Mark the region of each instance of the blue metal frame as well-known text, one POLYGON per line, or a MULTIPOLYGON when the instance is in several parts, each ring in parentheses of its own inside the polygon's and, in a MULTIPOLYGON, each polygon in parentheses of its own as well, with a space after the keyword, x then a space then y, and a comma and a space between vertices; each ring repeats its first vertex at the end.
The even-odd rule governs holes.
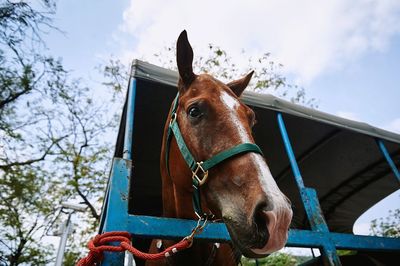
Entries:
MULTIPOLYGON (((131 176, 130 172, 131 168, 132 150, 133 138, 134 118, 136 91, 136 78, 131 78, 129 83, 127 104, 127 108, 123 152, 123 159, 117 158, 113 159, 112 169, 106 192, 105 201, 103 208, 101 221, 102 221, 100 232, 121 231, 127 231, 128 214, 129 180, 131 176)), ((105 254, 102 265, 123 265, 125 254, 123 253, 112 253, 108 254, 105 254)))
MULTIPOLYGON (((128 206, 129 180, 131 176, 131 166, 136 85, 136 80, 132 78, 129 84, 128 101, 125 131, 123 159, 114 157, 103 207, 100 232, 119 231, 127 231, 135 236, 149 238, 174 239, 180 239, 189 234, 196 225, 196 221, 133 215, 128 214, 128 206)), ((305 187, 286 129, 282 114, 278 112, 277 119, 283 141, 308 219, 312 230, 290 230, 287 246, 292 247, 308 247, 319 248, 327 264, 332 265, 341 265, 335 249, 366 250, 379 251, 377 250, 400 251, 400 239, 379 237, 363 236, 330 232, 327 226, 321 210, 315 189, 305 187)), ((202 234, 196 236, 197 239, 202 239, 214 242, 230 242, 230 237, 226 227, 223 223, 209 223, 205 228, 202 234)), ((106 253, 102 265, 124 265, 124 253, 106 253)), ((382 140, 377 140, 378 145, 397 178, 400 182, 399 172, 386 149, 382 140)))
POLYGON ((398 169, 397 168, 390 155, 384 144, 383 140, 379 139, 376 139, 377 143, 383 155, 387 161, 392 170, 393 173, 397 179, 400 185, 400 174, 398 169))
POLYGON ((133 139, 134 117, 135 102, 136 96, 136 86, 137 82, 135 78, 131 78, 130 83, 130 87, 128 93, 127 111, 126 120, 123 151, 123 158, 129 160, 133 159, 132 158, 132 149, 133 139))
MULTIPOLYGON (((99 230, 103 233, 113 231, 127 231, 128 229, 127 225, 128 219, 128 187, 129 189, 128 182, 130 175, 131 161, 126 159, 114 158, 112 168, 109 185, 107 189, 108 198, 107 196, 106 207, 101 215, 105 216, 103 227, 99 230)), ((124 257, 124 253, 116 253, 105 254, 102 265, 123 265, 124 257)))

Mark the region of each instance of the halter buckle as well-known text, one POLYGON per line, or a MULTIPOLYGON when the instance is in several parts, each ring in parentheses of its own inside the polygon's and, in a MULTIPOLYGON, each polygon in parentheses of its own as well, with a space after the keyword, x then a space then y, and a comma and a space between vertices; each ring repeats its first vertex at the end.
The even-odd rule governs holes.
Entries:
POLYGON ((209 170, 205 171, 202 166, 203 162, 204 161, 199 162, 196 162, 197 167, 196 168, 193 172, 192 170, 192 179, 196 179, 198 182, 201 187, 206 181, 208 177, 208 171, 209 170), (200 179, 199 174, 202 174, 202 176, 200 179), (198 172, 201 171, 201 173, 198 172))
POLYGON ((175 112, 171 115, 171 117, 169 125, 172 126, 172 124, 176 121, 177 115, 175 112))

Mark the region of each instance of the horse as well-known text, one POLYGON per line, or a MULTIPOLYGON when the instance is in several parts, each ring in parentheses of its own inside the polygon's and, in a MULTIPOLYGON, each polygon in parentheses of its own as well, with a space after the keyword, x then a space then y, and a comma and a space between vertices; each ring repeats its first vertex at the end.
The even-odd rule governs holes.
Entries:
MULTIPOLYGON (((232 240, 230 244, 208 243, 194 241, 192 247, 160 261, 147 261, 145 265, 237 265, 241 255, 253 258, 263 257, 285 246, 292 217, 291 203, 288 198, 281 192, 273 178, 261 151, 254 142, 252 128, 256 122, 254 111, 244 104, 239 98, 251 80, 253 71, 242 78, 226 84, 207 74, 193 74, 193 50, 188 40, 187 32, 183 31, 177 39, 176 53, 179 76, 177 96, 172 105, 165 125, 160 164, 162 183, 163 217, 187 219, 205 219, 212 217, 225 223, 232 240)), ((159 252, 176 243, 176 241, 155 239, 151 243, 150 252, 159 252)))

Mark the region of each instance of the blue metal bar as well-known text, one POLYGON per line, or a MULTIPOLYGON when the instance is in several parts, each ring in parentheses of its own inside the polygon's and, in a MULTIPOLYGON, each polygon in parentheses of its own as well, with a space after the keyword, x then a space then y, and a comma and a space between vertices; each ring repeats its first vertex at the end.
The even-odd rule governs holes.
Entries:
POLYGON ((307 217, 313 230, 322 231, 328 231, 328 228, 324 219, 319 203, 317 195, 315 190, 311 188, 306 188, 303 181, 297 162, 286 128, 282 115, 279 111, 277 114, 278 123, 280 131, 284 144, 286 152, 288 156, 293 173, 298 186, 303 205, 305 209, 307 217))
MULTIPOLYGON (((277 116, 279 128, 290 163, 296 182, 298 186, 304 208, 305 208, 306 214, 312 230, 329 234, 329 230, 323 215, 318 199, 315 189, 305 187, 292 147, 286 128, 283 118, 282 114, 279 112, 277 112, 277 116)), ((324 264, 331 265, 342 265, 337 255, 335 246, 329 238, 324 238, 324 243, 319 247, 323 256, 324 264)))
MULTIPOLYGON (((398 251, 400 248, 400 238, 392 238, 368 236, 362 236, 349 234, 328 232, 322 232, 306 230, 297 230, 293 229, 289 231, 289 238, 287 244, 290 247, 308 247, 321 248, 329 241, 339 249, 362 250, 375 250, 398 251)), ((129 215, 128 231, 134 235, 140 237, 148 238, 175 239, 180 239, 188 235, 195 226, 197 222, 193 220, 189 220, 170 218, 164 218, 148 216, 143 216, 129 215)), ((231 238, 224 223, 209 223, 201 234, 194 238, 215 242, 230 242, 231 238)))
POLYGON ((282 136, 286 151, 289 158, 290 164, 296 181, 299 188, 300 189, 304 188, 304 183, 299 169, 298 166, 290 141, 283 119, 282 115, 279 111, 277 114, 279 129, 280 127, 281 136, 282 136))
POLYGON ((128 182, 130 173, 131 165, 131 161, 118 158, 114 158, 110 179, 110 187, 108 199, 108 207, 106 211, 106 216, 103 231, 104 232, 119 230, 125 230, 128 217, 128 189, 129 187, 128 182))
MULTIPOLYGON (((131 165, 131 161, 118 158, 114 158, 110 176, 109 187, 106 205, 103 211, 102 215, 105 216, 103 228, 101 228, 101 232, 120 231, 127 231, 128 213, 128 182, 130 174, 131 165)), ((106 253, 102 265, 123 265, 124 257, 124 253, 116 253, 106 253)))
POLYGON ((322 212, 318 199, 317 194, 315 189, 311 188, 304 188, 300 190, 300 192, 301 196, 306 213, 311 226, 312 230, 319 231, 328 232, 329 230, 323 215, 322 212))
MULTIPOLYGON (((113 166, 107 190, 106 201, 103 210, 101 222, 105 215, 103 227, 100 232, 121 231, 127 231, 128 213, 128 200, 129 190, 128 192, 131 165, 133 136, 135 103, 136 93, 136 86, 137 82, 135 78, 131 78, 128 93, 125 130, 123 152, 123 159, 114 158, 113 166)), ((102 265, 123 265, 124 259, 124 253, 106 253, 102 265)))
MULTIPOLYGON (((196 227, 197 221, 171 218, 165 218, 146 216, 130 215, 128 223, 128 231, 134 235, 140 237, 147 238, 170 239, 179 239, 191 234, 192 229, 196 227)), ((208 223, 201 234, 197 235, 196 238, 206 240, 212 240, 215 242, 230 242, 230 236, 224 223, 208 223)))
POLYGON ((133 138, 134 116, 135 105, 136 91, 136 82, 137 84, 136 78, 131 78, 131 86, 129 87, 127 105, 126 122, 124 140, 123 154, 123 158, 126 159, 131 160, 132 158, 132 148, 133 138))
POLYGON ((399 183, 400 183, 400 173, 390 155, 384 144, 383 140, 379 139, 376 139, 376 141, 383 155, 387 161, 393 172, 399 183))

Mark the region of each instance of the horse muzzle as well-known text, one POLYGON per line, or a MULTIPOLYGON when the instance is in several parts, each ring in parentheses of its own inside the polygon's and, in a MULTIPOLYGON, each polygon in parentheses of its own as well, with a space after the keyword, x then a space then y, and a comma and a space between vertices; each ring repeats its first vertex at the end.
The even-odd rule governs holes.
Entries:
POLYGON ((226 224, 234 245, 241 251, 244 256, 254 258, 263 257, 284 247, 288 238, 288 232, 293 213, 289 206, 281 207, 270 210, 264 207, 254 209, 251 219, 244 214, 236 209, 235 211, 229 210, 223 214, 223 219, 226 224))

